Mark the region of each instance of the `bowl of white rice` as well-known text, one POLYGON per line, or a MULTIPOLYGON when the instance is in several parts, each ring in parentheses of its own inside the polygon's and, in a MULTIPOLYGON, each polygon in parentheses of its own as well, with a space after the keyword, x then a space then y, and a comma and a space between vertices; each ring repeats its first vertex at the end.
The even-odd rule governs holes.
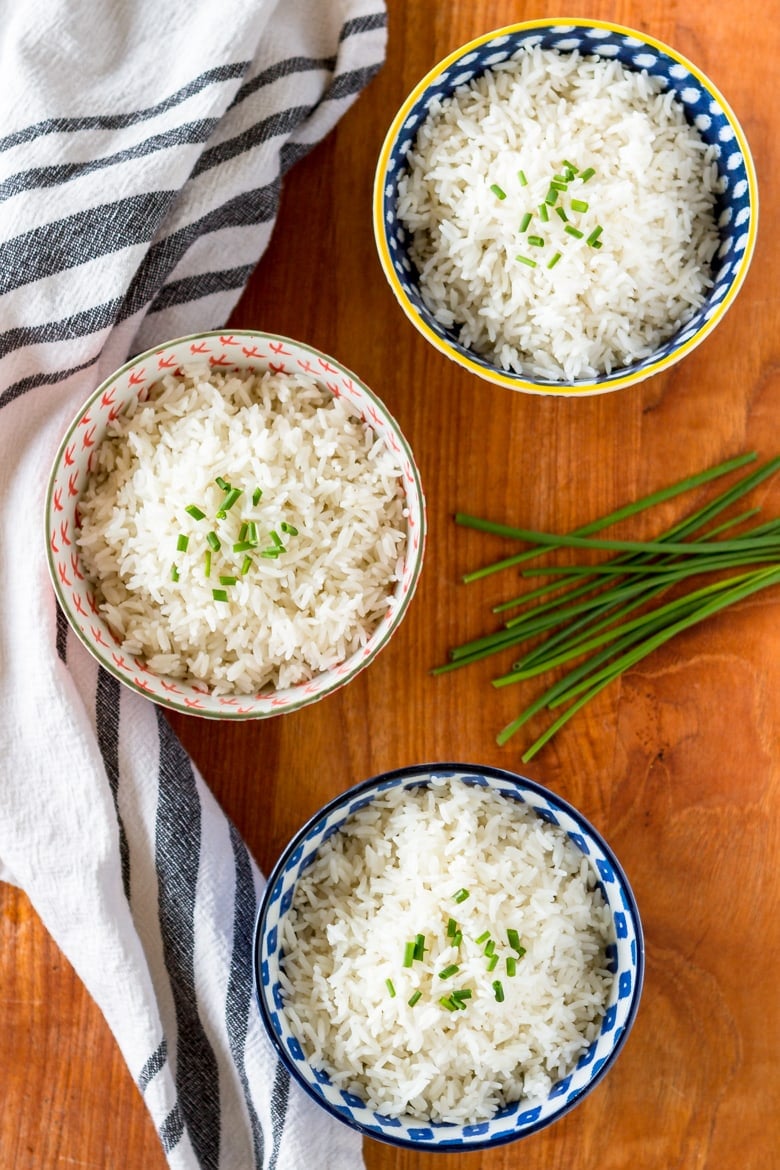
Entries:
POLYGON ((95 389, 65 433, 50 476, 45 513, 48 563, 57 598, 75 633, 103 667, 130 688, 171 709, 224 720, 259 718, 301 708, 346 684, 378 655, 405 615, 421 570, 425 540, 425 503, 415 460, 399 426, 378 397, 353 373, 334 358, 291 338, 251 331, 204 333, 167 342, 134 358, 95 389))
POLYGON ((327 805, 295 834, 271 873, 258 912, 254 944, 254 978, 259 1011, 272 1042, 298 1084, 329 1113, 368 1136, 409 1148, 473 1150, 506 1143, 541 1130, 575 1107, 610 1071, 635 1019, 643 984, 644 948, 639 914, 628 880, 608 844, 576 808, 535 782, 501 769, 460 763, 418 765, 386 773, 352 787, 327 805))
POLYGON ((404 313, 432 345, 464 368, 497 385, 538 394, 597 394, 630 386, 670 367, 704 340, 723 317, 743 283, 754 251, 758 212, 757 178, 747 141, 734 112, 712 82, 675 50, 645 34, 607 22, 575 19, 567 22, 533 21, 495 30, 452 52, 422 79, 402 104, 387 133, 377 164, 373 203, 374 230, 381 266, 404 313))

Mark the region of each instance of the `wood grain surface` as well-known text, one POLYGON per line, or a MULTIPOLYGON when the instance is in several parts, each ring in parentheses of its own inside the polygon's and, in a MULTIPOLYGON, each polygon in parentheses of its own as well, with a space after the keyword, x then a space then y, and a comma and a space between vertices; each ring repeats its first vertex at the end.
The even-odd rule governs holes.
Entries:
MULTIPOLYGON (((266 871, 298 825, 335 793, 380 770, 425 760, 470 760, 524 771, 579 806, 613 845, 633 884, 647 935, 647 977, 637 1023, 615 1067, 597 1091, 553 1128, 492 1153, 421 1155, 366 1142, 367 1170, 673 1170, 771 1170, 780 1166, 778 863, 780 859, 779 591, 764 593, 680 636, 607 688, 523 769, 524 734, 499 749, 494 734, 539 692, 534 682, 494 690, 494 660, 436 679, 429 672, 451 645, 484 631, 489 605, 510 595, 512 575, 463 586, 460 574, 504 552, 504 542, 456 528, 451 517, 458 508, 535 528, 566 531, 677 478, 747 449, 776 454, 780 416, 779 168, 780 114, 773 80, 780 55, 780 8, 776 2, 646 0, 552 5, 484 0, 391 0, 388 62, 332 135, 288 174, 275 235, 231 323, 285 333, 328 351, 359 373, 395 414, 415 452, 428 500, 429 539, 422 582, 402 627, 374 664, 344 690, 299 713, 232 727, 180 716, 173 723, 215 793, 266 871), (755 156, 761 193, 761 228, 754 262, 741 294, 713 335, 679 365, 635 388, 579 401, 538 398, 491 386, 452 365, 412 329, 395 303, 375 256, 370 214, 373 168, 384 133, 402 99, 428 68, 458 44, 505 23, 563 12, 635 26, 676 47, 715 81, 739 116, 755 156)), ((5 1170, 67 1170, 124 1166, 132 1170, 164 1170, 157 1135, 103 1020, 22 893, 0 886, 0 1166, 5 1170)), ((705 497, 695 492, 693 499, 669 503, 633 529, 645 536, 705 497)), ((780 516, 780 482, 760 489, 756 502, 780 516)))

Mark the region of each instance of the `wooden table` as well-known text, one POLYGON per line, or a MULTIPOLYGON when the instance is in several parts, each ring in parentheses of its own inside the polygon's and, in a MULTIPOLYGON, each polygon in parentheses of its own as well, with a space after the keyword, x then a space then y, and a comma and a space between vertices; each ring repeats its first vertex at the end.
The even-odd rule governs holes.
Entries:
MULTIPOLYGON (((501 542, 455 528, 456 508, 543 529, 567 530, 686 474, 748 449, 775 454, 780 417, 779 160, 780 114, 772 80, 780 54, 778 2, 645 0, 557 5, 481 0, 391 0, 388 64, 329 138, 288 175, 275 237, 233 317, 233 324, 287 333, 329 351, 360 373, 396 414, 416 454, 427 494, 430 535, 421 585, 402 628, 373 665, 346 689, 297 714, 231 727, 180 716, 174 724, 218 797, 266 871, 296 827, 325 800, 363 777, 414 761, 460 759, 520 769, 524 736, 499 749, 494 734, 539 692, 533 683, 493 690, 493 660, 441 678, 428 674, 452 644, 484 631, 488 604, 507 596, 513 577, 464 586, 459 575, 503 550, 501 542), (404 96, 427 68, 457 45, 500 24, 559 11, 632 25, 672 44, 707 73, 731 101, 751 142, 761 184, 762 228, 751 272, 740 296, 712 337, 675 368, 623 393, 573 401, 527 396, 481 383, 434 351, 406 322, 380 273, 369 220, 373 167, 385 130, 404 96)), ((780 800, 778 592, 760 595, 678 638, 607 689, 530 762, 525 772, 577 804, 610 840, 632 880, 647 934, 647 977, 638 1020, 614 1070, 598 1090, 555 1127, 492 1154, 424 1156, 366 1143, 368 1169, 609 1170, 635 1166, 648 1170, 769 1170, 780 1165, 779 1019, 780 917, 777 913, 780 800)), ((128 1167, 161 1170, 165 1164, 153 1127, 102 1018, 21 893, 4 886, 0 891, 0 1159, 4 1170, 128 1167)), ((670 504, 635 530, 645 534, 687 510, 690 502, 670 504)), ((780 482, 759 493, 769 515, 780 515, 780 482)))

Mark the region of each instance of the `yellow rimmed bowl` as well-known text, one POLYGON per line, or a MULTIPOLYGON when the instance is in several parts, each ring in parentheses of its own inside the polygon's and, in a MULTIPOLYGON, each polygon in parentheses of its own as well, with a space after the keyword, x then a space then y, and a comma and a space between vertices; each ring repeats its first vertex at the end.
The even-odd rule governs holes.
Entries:
POLYGON ((422 565, 425 541, 425 499, 413 454, 397 423, 376 394, 338 360, 306 344, 279 335, 253 331, 212 331, 171 340, 136 356, 104 381, 84 404, 65 432, 51 471, 45 505, 45 533, 49 571, 59 603, 74 632, 102 667, 126 686, 168 709, 215 719, 238 720, 262 718, 300 709, 344 686, 373 661, 400 625, 415 591, 422 565), (130 403, 146 398, 152 385, 168 374, 198 366, 220 372, 234 369, 298 373, 313 377, 334 396, 343 398, 394 454, 400 470, 408 538, 395 582, 390 583, 386 610, 363 646, 342 661, 295 685, 247 694, 216 694, 202 681, 167 676, 152 669, 146 661, 126 651, 101 612, 95 581, 90 580, 78 549, 79 501, 90 477, 96 453, 110 425, 130 403))
POLYGON ((758 215, 758 194, 755 170, 746 137, 734 113, 717 88, 694 64, 670 47, 638 31, 607 22, 565 18, 525 22, 495 30, 469 42, 442 60, 415 86, 398 111, 385 138, 376 169, 373 199, 374 234, 381 264, 395 297, 409 320, 435 348, 467 370, 496 385, 534 394, 591 395, 629 387, 673 366, 709 336, 734 301, 746 277, 755 247, 758 215), (410 237, 398 215, 399 180, 406 173, 409 153, 432 104, 450 97, 456 90, 513 56, 518 50, 534 46, 619 61, 626 69, 643 71, 660 80, 680 100, 687 120, 713 149, 722 186, 715 211, 719 242, 712 264, 712 286, 701 308, 655 351, 638 362, 603 374, 566 381, 503 369, 460 342, 458 324, 446 328, 436 318, 421 294, 419 274, 410 255, 410 237))

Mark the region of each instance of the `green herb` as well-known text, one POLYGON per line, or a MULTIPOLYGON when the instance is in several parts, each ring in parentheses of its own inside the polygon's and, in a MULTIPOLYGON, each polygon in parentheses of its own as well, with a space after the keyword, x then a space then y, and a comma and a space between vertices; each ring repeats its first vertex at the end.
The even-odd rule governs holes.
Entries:
POLYGON ((243 522, 240 527, 239 532, 238 541, 241 542, 245 541, 248 533, 248 523, 243 522))
POLYGON ((475 941, 477 945, 481 945, 485 942, 490 938, 490 931, 486 929, 475 941))
POLYGON ((185 511, 197 521, 199 521, 205 518, 205 513, 200 508, 193 504, 186 506, 185 511))
POLYGON ((237 582, 237 576, 227 575, 225 576, 220 576, 219 578, 220 584, 227 586, 234 586, 237 582))
POLYGON ((404 952, 403 966, 406 968, 411 968, 413 964, 415 953, 415 946, 414 942, 406 942, 404 952))
POLYGON ((549 206, 554 206, 558 198, 558 190, 551 184, 544 201, 549 206))
POLYGON ((464 1000, 472 998, 472 991, 467 988, 465 989, 459 989, 451 991, 451 998, 454 1000, 464 1000))
POLYGON ((212 554, 210 549, 206 549, 204 556, 204 577, 209 578, 211 574, 211 562, 212 554))
POLYGON ((262 496, 262 489, 257 486, 254 490, 252 497, 252 502, 253 506, 257 506, 262 496))
POLYGON ((599 225, 591 232, 587 238, 586 243, 591 246, 596 246, 600 247, 599 237, 604 229, 599 225))
POLYGON ((414 957, 416 961, 420 961, 423 959, 425 950, 425 936, 422 934, 416 934, 414 957))
POLYGON ((234 553, 248 552, 250 550, 256 548, 256 542, 249 540, 241 540, 233 544, 232 549, 234 553))
POLYGON ((280 551, 284 551, 283 543, 279 535, 275 530, 271 530, 270 537, 275 547, 280 551))
POLYGON ((591 178, 595 175, 595 171, 593 167, 589 167, 582 171, 579 177, 584 184, 591 178))
POLYGON ((457 923, 451 916, 448 920, 446 933, 448 938, 453 938, 457 930, 457 923))
POLYGON ((213 589, 212 592, 213 599, 220 602, 228 602, 228 597, 227 592, 223 589, 213 589))
POLYGON ((510 947, 518 953, 524 953, 520 943, 519 935, 516 929, 510 928, 507 931, 507 939, 510 947))
POLYGON ((491 192, 500 200, 504 200, 506 198, 506 194, 502 188, 497 184, 492 184, 490 187, 491 192))
POLYGON ((514 977, 516 973, 516 960, 514 956, 507 956, 505 962, 506 966, 507 977, 514 977))
POLYGON ((536 261, 530 258, 520 255, 518 255, 514 258, 518 261, 530 267, 534 268, 537 266, 536 261))
POLYGON ((385 981, 385 985, 389 994, 390 998, 395 998, 396 994, 396 991, 392 980, 388 978, 385 981))
POLYGON ((177 582, 179 581, 179 572, 177 567, 175 563, 172 566, 170 576, 172 581, 177 582))
POLYGON ((490 958, 495 952, 496 945, 494 940, 490 939, 486 944, 483 951, 484 955, 490 958))
POLYGON ((570 224, 567 224, 564 229, 568 234, 576 238, 582 238, 584 234, 582 231, 570 224))
POLYGON ((229 511, 236 503, 242 493, 242 489, 230 488, 227 493, 216 515, 218 519, 224 519, 229 511))
POLYGON ((180 534, 177 539, 177 551, 181 551, 183 552, 187 550, 189 542, 189 537, 184 534, 180 534))
POLYGON ((572 210, 580 213, 584 213, 588 211, 590 205, 585 201, 572 198, 571 205, 572 210))
POLYGON ((459 972, 459 966, 455 964, 450 964, 439 972, 439 978, 443 980, 450 978, 459 972))
POLYGON ((527 229, 532 219, 532 213, 528 212, 524 214, 524 215, 520 223, 519 229, 520 233, 524 233, 527 229))
POLYGON ((286 521, 282 521, 280 526, 283 532, 289 535, 295 536, 299 534, 299 530, 294 526, 286 521))
POLYGON ((492 984, 496 1001, 500 1003, 504 1001, 504 992, 502 984, 500 980, 495 980, 492 984))
POLYGON ((240 572, 240 575, 244 577, 251 567, 252 563, 252 559, 249 555, 245 555, 240 572))
POLYGON ((552 269, 561 259, 561 252, 556 252, 548 263, 547 266, 548 269, 552 269))
POLYGON ((219 476, 215 480, 218 487, 222 490, 226 492, 231 490, 231 486, 223 477, 219 476))
POLYGON ((492 972, 498 964, 499 958, 498 954, 491 954, 488 959, 487 968, 488 972, 492 972))
POLYGON ((461 931, 457 930, 454 935, 452 939, 452 944, 454 948, 459 948, 462 943, 463 936, 461 931))
POLYGON ((252 546, 256 546, 259 542, 257 531, 257 522, 251 519, 248 523, 248 528, 247 539, 252 546))
POLYGON ((408 1006, 413 1007, 417 1004, 422 996, 422 992, 420 990, 416 990, 408 1000, 408 1006))
POLYGON ((541 237, 536 235, 532 235, 528 237, 528 244, 534 246, 540 247, 544 246, 545 240, 541 237))
POLYGON ((565 180, 554 178, 550 184, 550 188, 558 192, 566 192, 568 185, 565 180))
POLYGON ((539 205, 538 209, 540 217, 543 222, 549 222, 549 213, 548 206, 544 201, 539 205))
POLYGON ((572 163, 566 159, 563 159, 561 166, 566 169, 576 176, 578 168, 572 163))
POLYGON ((219 551, 221 547, 221 543, 217 535, 214 531, 210 531, 205 538, 207 542, 213 551, 219 551))
POLYGON ((525 174, 522 169, 518 171, 518 178, 521 186, 524 187, 528 185, 528 181, 525 174))
POLYGON ((450 996, 444 996, 439 999, 439 1004, 451 1012, 458 1010, 456 1002, 452 1000, 450 996))
POLYGON ((456 903, 461 903, 468 899, 469 895, 469 891, 464 888, 460 888, 453 896, 453 898, 456 903))
POLYGON ((555 213, 559 216, 564 223, 568 223, 568 217, 564 208, 560 206, 555 208, 555 213))
POLYGON ((270 559, 278 559, 280 553, 280 549, 276 547, 272 548, 269 548, 261 551, 260 555, 265 558, 270 559))

